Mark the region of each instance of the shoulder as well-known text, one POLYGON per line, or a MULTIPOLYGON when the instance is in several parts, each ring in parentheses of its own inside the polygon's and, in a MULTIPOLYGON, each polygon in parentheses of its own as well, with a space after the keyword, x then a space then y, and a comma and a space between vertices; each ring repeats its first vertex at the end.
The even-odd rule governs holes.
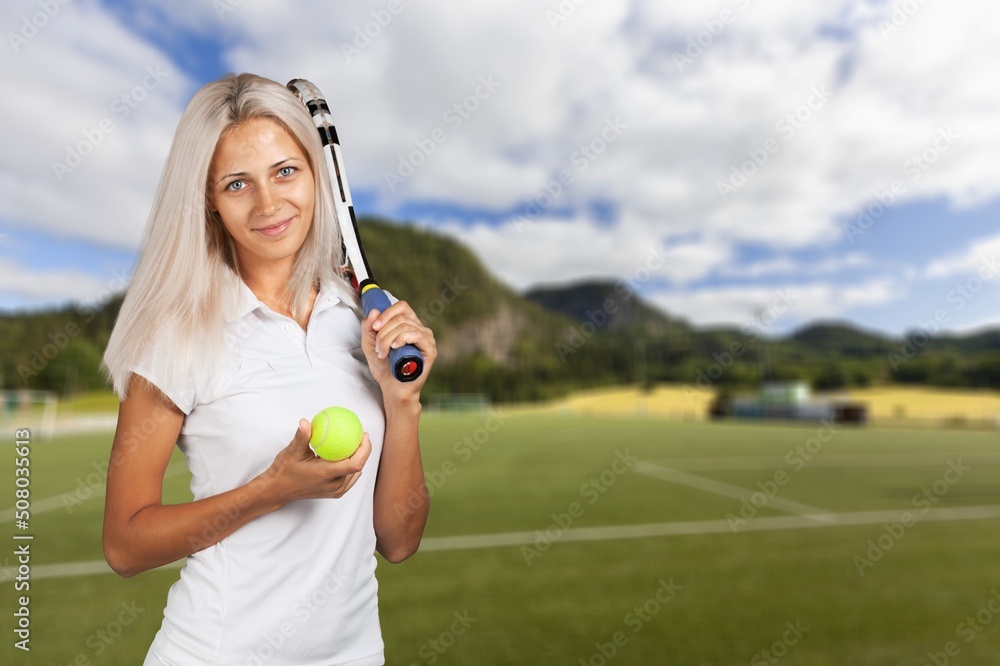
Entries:
POLYGON ((142 380, 132 383, 133 389, 137 387, 147 391, 151 388, 171 402, 184 414, 189 414, 195 403, 195 384, 192 370, 182 371, 183 363, 178 363, 178 333, 169 328, 165 328, 145 346, 138 362, 130 368, 132 374, 142 380))

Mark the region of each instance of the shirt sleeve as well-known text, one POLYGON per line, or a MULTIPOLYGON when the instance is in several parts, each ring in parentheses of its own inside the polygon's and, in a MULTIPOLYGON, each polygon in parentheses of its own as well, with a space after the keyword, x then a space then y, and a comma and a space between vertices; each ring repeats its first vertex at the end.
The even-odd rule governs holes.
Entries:
POLYGON ((190 413, 195 404, 195 394, 193 377, 189 373, 180 380, 172 382, 157 371, 157 367, 162 368, 163 364, 155 364, 155 351, 151 346, 143 354, 138 364, 131 368, 131 372, 144 378, 154 386, 186 415, 190 413))

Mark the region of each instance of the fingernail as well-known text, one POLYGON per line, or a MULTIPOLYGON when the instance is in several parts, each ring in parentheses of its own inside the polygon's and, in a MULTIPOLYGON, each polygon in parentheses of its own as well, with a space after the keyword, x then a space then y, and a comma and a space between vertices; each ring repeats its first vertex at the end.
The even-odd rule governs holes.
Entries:
POLYGON ((372 326, 374 330, 379 330, 382 326, 383 325, 381 320, 376 320, 373 324, 372 326))

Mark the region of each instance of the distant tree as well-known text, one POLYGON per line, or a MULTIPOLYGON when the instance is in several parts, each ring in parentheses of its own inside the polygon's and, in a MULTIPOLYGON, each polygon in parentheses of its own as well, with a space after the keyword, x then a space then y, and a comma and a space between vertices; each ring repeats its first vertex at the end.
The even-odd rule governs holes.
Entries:
POLYGON ((848 384, 848 379, 847 374, 844 369, 840 364, 832 363, 826 363, 812 382, 814 388, 818 390, 829 390, 845 388, 848 384))

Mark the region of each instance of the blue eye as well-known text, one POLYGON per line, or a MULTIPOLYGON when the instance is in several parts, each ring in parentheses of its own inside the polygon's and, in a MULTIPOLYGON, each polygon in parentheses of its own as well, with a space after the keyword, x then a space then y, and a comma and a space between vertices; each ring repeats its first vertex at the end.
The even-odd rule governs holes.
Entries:
POLYGON ((227 185, 226 189, 230 191, 239 191, 244 189, 245 185, 244 181, 238 180, 227 185))
POLYGON ((279 169, 278 174, 281 176, 290 176, 293 172, 297 170, 296 167, 286 166, 279 169))

